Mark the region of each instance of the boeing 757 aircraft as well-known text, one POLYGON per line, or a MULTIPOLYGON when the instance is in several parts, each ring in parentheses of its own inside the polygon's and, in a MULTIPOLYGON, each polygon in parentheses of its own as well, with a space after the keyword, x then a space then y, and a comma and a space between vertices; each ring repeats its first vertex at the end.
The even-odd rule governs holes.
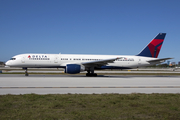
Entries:
POLYGON ((166 33, 159 33, 139 54, 131 56, 123 55, 89 55, 69 54, 30 54, 23 54, 17 55, 13 57, 8 61, 6 62, 6 66, 13 67, 21 67, 26 70, 25 71, 25 75, 28 76, 27 68, 64 68, 64 72, 66 73, 73 74, 79 73, 83 71, 87 71, 86 77, 87 76, 97 76, 97 74, 93 72, 95 71, 93 70, 106 69, 127 69, 136 68, 144 66, 148 66, 160 63, 173 58, 160 58, 162 59, 157 58, 164 40, 166 33))

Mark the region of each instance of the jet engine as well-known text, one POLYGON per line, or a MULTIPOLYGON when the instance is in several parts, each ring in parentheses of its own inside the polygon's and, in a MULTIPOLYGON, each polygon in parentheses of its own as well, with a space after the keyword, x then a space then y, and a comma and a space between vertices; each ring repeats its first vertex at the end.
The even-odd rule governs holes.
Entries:
POLYGON ((71 74, 75 74, 80 73, 80 72, 85 70, 85 67, 83 65, 73 64, 67 64, 66 66, 65 73, 71 74))

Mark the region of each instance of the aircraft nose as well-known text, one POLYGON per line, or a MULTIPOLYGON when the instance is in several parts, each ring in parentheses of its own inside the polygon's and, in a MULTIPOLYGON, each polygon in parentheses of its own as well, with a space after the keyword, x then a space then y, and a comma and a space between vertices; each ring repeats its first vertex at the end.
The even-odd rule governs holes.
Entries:
POLYGON ((5 64, 6 67, 9 67, 11 65, 10 62, 11 61, 7 61, 5 64))

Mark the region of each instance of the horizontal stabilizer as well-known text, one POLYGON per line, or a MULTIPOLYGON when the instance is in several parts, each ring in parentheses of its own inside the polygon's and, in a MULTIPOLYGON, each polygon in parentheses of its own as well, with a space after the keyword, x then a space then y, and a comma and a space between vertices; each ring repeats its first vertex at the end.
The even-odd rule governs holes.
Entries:
POLYGON ((161 58, 163 59, 158 59, 146 61, 149 62, 162 62, 160 61, 165 62, 163 61, 170 59, 174 59, 172 58, 161 58))

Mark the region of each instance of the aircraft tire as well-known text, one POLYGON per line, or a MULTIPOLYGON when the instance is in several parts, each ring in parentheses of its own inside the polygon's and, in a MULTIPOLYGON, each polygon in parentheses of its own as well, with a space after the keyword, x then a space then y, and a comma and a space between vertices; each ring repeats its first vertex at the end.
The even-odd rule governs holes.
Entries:
POLYGON ((95 73, 92 75, 95 77, 97 77, 97 74, 95 73))
POLYGON ((91 73, 87 73, 86 76, 91 77, 96 77, 98 75, 96 73, 92 74, 91 73))
POLYGON ((86 76, 90 76, 90 73, 86 73, 86 76))

